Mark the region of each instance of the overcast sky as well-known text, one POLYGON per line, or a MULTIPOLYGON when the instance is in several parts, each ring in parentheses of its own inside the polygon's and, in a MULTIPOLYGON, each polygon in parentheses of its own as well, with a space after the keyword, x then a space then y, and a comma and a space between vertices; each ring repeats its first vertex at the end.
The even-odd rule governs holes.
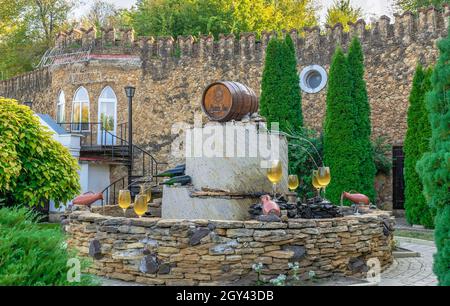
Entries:
MULTIPOLYGON (((392 0, 377 0, 373 1, 357 0, 351 0, 352 5, 362 7, 364 12, 365 19, 376 16, 386 15, 391 16, 392 14, 392 0)), ((114 4, 120 8, 129 8, 137 1, 133 0, 106 0, 106 1, 114 4)), ((322 22, 326 13, 327 8, 332 4, 334 0, 317 0, 317 2, 322 8, 320 14, 322 22)), ((84 2, 75 12, 75 16, 78 17, 84 14, 89 8, 92 1, 82 0, 84 2)))

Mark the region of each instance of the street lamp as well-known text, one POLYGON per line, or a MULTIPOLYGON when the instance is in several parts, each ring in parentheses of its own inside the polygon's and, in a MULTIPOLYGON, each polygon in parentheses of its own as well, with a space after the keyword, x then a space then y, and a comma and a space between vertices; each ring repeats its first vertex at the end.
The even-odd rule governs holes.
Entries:
POLYGON ((129 86, 124 87, 125 91, 125 92, 128 99, 128 147, 130 162, 128 166, 128 182, 129 186, 131 184, 131 180, 133 165, 133 146, 132 131, 133 133, 132 124, 132 100, 134 96, 135 92, 135 87, 129 86))
POLYGON ((28 106, 31 110, 32 108, 32 106, 33 102, 31 101, 25 101, 24 100, 23 105, 28 106))

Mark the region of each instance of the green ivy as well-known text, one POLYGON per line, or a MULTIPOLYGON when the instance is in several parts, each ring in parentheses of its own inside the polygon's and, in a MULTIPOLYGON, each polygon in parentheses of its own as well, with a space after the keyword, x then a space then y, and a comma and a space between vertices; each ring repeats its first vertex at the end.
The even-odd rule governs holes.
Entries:
POLYGON ((0 198, 6 198, 11 204, 25 204, 31 206, 43 205, 46 201, 53 200, 57 203, 64 203, 70 200, 79 193, 80 188, 77 161, 71 155, 68 149, 52 138, 51 132, 44 129, 39 120, 28 107, 18 104, 17 101, 0 97, 0 198))

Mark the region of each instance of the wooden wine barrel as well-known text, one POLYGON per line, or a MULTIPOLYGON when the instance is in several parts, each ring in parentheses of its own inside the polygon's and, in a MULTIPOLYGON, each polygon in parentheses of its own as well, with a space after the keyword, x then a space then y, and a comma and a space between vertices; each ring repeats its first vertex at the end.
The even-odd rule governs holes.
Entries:
POLYGON ((205 90, 202 99, 202 108, 209 119, 214 121, 225 122, 233 120, 239 120, 249 113, 254 113, 258 111, 259 101, 254 91, 250 88, 238 82, 226 81, 221 81, 210 84, 205 90))

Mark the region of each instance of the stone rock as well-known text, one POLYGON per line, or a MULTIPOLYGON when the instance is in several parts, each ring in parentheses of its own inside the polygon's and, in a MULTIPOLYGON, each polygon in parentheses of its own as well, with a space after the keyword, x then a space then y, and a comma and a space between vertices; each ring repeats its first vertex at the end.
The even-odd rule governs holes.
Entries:
POLYGON ((160 264, 160 261, 155 254, 150 254, 152 255, 148 255, 144 256, 140 262, 139 269, 140 272, 147 274, 154 274, 158 272, 160 264))
POLYGON ((227 236, 231 238, 244 237, 251 237, 253 234, 254 230, 252 229, 243 228, 239 228, 237 229, 228 229, 227 232, 227 236))
POLYGON ((171 270, 171 265, 168 263, 161 263, 159 267, 158 274, 162 275, 167 274, 169 274, 171 270))
POLYGON ((235 248, 240 244, 235 240, 233 240, 225 244, 216 245, 216 246, 209 248, 209 254, 212 255, 225 255, 234 254, 235 250, 235 248))
POLYGON ((348 268, 354 273, 368 272, 368 268, 364 259, 360 257, 354 257, 349 259, 348 268))
POLYGON ((189 239, 189 244, 190 246, 194 246, 200 244, 200 241, 211 232, 209 228, 199 228, 194 231, 189 239))
POLYGON ((89 247, 89 256, 97 260, 102 258, 103 256, 101 250, 101 244, 99 240, 95 239, 91 241, 89 247))
POLYGON ((286 250, 291 251, 294 253, 291 259, 293 260, 291 261, 298 261, 302 259, 306 256, 306 249, 304 246, 292 245, 286 245, 282 247, 282 250, 286 250))
POLYGON ((263 222, 280 222, 282 221, 281 218, 273 214, 269 214, 271 215, 262 215, 258 216, 257 220, 263 222))

